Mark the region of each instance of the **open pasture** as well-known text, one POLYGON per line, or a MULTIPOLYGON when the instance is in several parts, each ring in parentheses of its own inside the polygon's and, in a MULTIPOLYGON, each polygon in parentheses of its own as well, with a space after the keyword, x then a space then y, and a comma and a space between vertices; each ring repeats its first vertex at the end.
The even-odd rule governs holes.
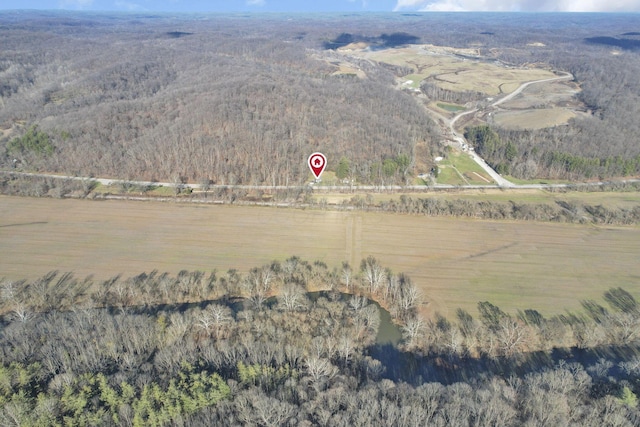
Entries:
POLYGON ((457 151, 453 151, 448 154, 446 159, 439 163, 439 167, 440 171, 437 180, 438 184, 461 185, 487 185, 495 183, 491 177, 469 156, 465 153, 457 151))
POLYGON ((602 293, 611 287, 622 286, 640 299, 640 229, 636 227, 617 228, 525 222, 502 222, 373 213, 305 210, 234 206, 218 206, 152 202, 69 200, 0 197, 0 277, 7 280, 34 279, 52 270, 73 271, 80 279, 92 274, 97 281, 119 274, 130 276, 155 269, 175 273, 184 270, 225 271, 234 267, 241 271, 295 255, 311 261, 322 260, 332 268, 346 260, 357 268, 362 258, 372 255, 395 272, 407 272, 422 292, 428 312, 453 316, 458 306, 476 313, 476 302, 489 300, 511 313, 517 309, 534 308, 547 315, 578 309, 582 299, 601 299, 602 293))
POLYGON ((406 77, 413 81, 412 85, 418 87, 421 80, 426 79, 444 89, 455 91, 477 91, 492 96, 509 93, 515 90, 524 82, 556 77, 551 71, 533 68, 529 69, 508 68, 492 62, 463 58, 448 52, 443 52, 427 45, 415 45, 406 47, 369 51, 350 52, 368 59, 400 66, 409 67, 414 71, 406 77))
POLYGON ((565 108, 541 108, 543 109, 520 110, 499 111, 493 115, 493 119, 494 123, 503 128, 516 130, 521 129, 539 129, 551 127, 567 123, 567 121, 576 116, 574 112, 565 108))
POLYGON ((561 106, 574 106, 578 108, 585 108, 576 98, 580 90, 576 83, 571 81, 562 80, 560 81, 548 82, 544 84, 537 84, 526 87, 521 93, 505 103, 501 104, 501 108, 517 109, 518 110, 538 108, 547 108, 552 105, 561 106))

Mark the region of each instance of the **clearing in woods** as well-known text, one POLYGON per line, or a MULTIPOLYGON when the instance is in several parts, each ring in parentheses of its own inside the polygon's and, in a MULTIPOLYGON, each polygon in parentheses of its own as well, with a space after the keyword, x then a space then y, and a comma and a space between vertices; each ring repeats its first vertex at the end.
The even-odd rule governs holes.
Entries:
MULTIPOLYGON (((400 87, 418 90, 422 83, 429 83, 437 87, 454 92, 475 92, 485 95, 487 103, 514 91, 524 83, 539 80, 552 79, 558 76, 538 63, 525 67, 510 66, 501 62, 490 56, 483 56, 480 49, 471 48, 465 49, 425 44, 381 49, 373 49, 360 44, 338 49, 345 54, 345 63, 350 55, 378 62, 403 67, 408 73, 399 79, 400 87)), ((485 123, 491 123, 510 129, 539 129, 564 124, 585 109, 575 96, 581 91, 575 82, 564 80, 548 82, 529 86, 512 99, 496 107, 485 108, 474 115, 475 119, 485 123)), ((470 103, 466 106, 440 102, 432 102, 427 107, 445 115, 453 115, 460 111, 473 108, 476 103, 470 103)))
POLYGON ((35 279, 52 270, 71 271, 80 279, 93 274, 96 281, 122 274, 127 277, 156 269, 176 274, 179 270, 226 271, 234 267, 245 272, 250 268, 295 255, 310 261, 321 260, 333 268, 348 260, 356 270, 362 258, 371 255, 394 271, 408 273, 428 303, 425 311, 453 316, 456 308, 461 307, 475 314, 477 301, 489 301, 512 313, 517 309, 534 308, 546 315, 563 313, 567 310, 579 310, 582 299, 599 299, 608 288, 621 286, 640 299, 640 291, 636 285, 640 276, 640 227, 623 228, 526 222, 486 221, 376 213, 304 210, 238 206, 203 206, 155 202, 65 200, 3 197, 0 203, 0 277, 8 280, 35 279))
POLYGON ((575 113, 565 108, 547 108, 543 109, 521 110, 514 110, 501 112, 494 114, 494 123, 503 128, 516 130, 521 129, 539 129, 551 127, 567 123, 570 119, 576 117, 575 113))
POLYGON ((517 68, 505 66, 491 58, 481 58, 477 49, 458 49, 447 47, 428 45, 411 45, 405 47, 373 50, 363 49, 348 52, 352 55, 363 57, 370 60, 405 67, 413 71, 404 77, 409 86, 418 88, 422 81, 430 82, 444 89, 458 92, 463 91, 474 91, 481 92, 489 96, 495 96, 510 93, 526 82, 557 77, 550 71, 538 68, 517 68))
POLYGON ((524 89, 523 93, 511 100, 501 105, 497 111, 491 113, 493 122, 501 127, 509 129, 540 129, 564 124, 581 113, 584 107, 576 97, 580 90, 576 83, 567 81, 558 81, 544 84, 532 85, 524 89))

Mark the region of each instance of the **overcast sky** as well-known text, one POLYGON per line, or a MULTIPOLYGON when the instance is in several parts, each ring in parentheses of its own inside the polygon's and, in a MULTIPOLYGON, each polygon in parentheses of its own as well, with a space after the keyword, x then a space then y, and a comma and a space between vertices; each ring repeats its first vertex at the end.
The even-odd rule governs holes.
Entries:
POLYGON ((267 12, 344 11, 402 11, 406 12, 417 11, 561 11, 584 12, 640 12, 640 0, 0 0, 0 9, 50 9, 84 10, 198 12, 262 11, 267 12))

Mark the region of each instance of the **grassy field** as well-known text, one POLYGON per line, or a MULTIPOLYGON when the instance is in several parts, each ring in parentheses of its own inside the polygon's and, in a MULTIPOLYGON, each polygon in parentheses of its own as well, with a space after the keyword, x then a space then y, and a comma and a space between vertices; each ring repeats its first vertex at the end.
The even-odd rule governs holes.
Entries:
POLYGON ((494 122, 499 126, 508 129, 539 129, 556 126, 565 123, 570 119, 577 115, 570 110, 565 108, 543 108, 541 109, 501 111, 494 114, 494 122))
MULTIPOLYGON (((459 189, 454 192, 431 191, 423 193, 409 194, 410 197, 419 198, 454 199, 458 199, 474 201, 513 202, 520 203, 553 204, 559 201, 573 202, 594 205, 602 205, 610 209, 624 208, 629 209, 640 204, 640 193, 636 192, 550 192, 546 190, 530 189, 512 189, 506 190, 498 188, 494 189, 472 190, 459 189)), ((365 197, 367 193, 320 193, 314 196, 317 200, 321 198, 326 199, 328 203, 339 204, 356 196, 365 197)), ((370 195, 374 203, 399 199, 402 195, 398 193, 375 193, 370 195)))
POLYGON ((437 47, 429 46, 414 45, 412 46, 371 51, 357 51, 351 53, 373 60, 411 68, 413 72, 406 76, 406 80, 412 80, 411 87, 418 87, 422 80, 427 79, 445 89, 456 91, 478 91, 493 96, 514 91, 520 84, 529 81, 554 77, 555 75, 549 71, 540 69, 520 69, 503 67, 489 62, 466 60, 455 56, 448 51, 443 51, 437 47))
POLYGON ((580 309, 579 301, 588 298, 600 299, 603 292, 613 286, 622 286, 640 298, 640 227, 619 228, 537 223, 480 221, 373 213, 323 211, 231 206, 207 206, 153 202, 65 200, 0 197, 0 277, 10 280, 39 277, 50 270, 73 271, 79 278, 93 274, 96 279, 106 279, 117 274, 128 276, 155 269, 176 273, 181 270, 225 270, 234 268, 244 271, 275 259, 282 260, 294 255, 310 260, 321 260, 333 267, 346 260, 357 266, 363 257, 372 255, 396 272, 407 272, 419 287, 428 303, 426 310, 452 316, 458 306, 475 313, 476 302, 488 300, 508 311, 534 307, 546 315, 580 309))
POLYGON ((440 172, 437 179, 438 184, 461 185, 482 185, 495 184, 492 179, 470 156, 462 152, 454 151, 449 153, 446 159, 439 163, 440 172))
POLYGON ((580 104, 575 98, 580 91, 579 86, 574 82, 564 80, 528 86, 521 94, 505 103, 501 104, 501 108, 520 110, 540 108, 551 105, 572 105, 579 106, 580 104))
POLYGON ((420 74, 410 74, 403 77, 405 81, 407 86, 413 88, 419 88, 420 86, 421 81, 425 78, 425 76, 420 74))
POLYGON ((456 112, 464 111, 466 108, 463 106, 456 104, 440 103, 436 103, 437 107, 446 111, 449 112, 458 113, 456 112))

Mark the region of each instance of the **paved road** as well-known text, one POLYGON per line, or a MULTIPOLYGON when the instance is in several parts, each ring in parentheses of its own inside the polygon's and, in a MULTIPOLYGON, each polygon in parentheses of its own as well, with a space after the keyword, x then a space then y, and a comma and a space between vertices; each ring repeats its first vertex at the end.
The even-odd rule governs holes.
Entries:
MULTIPOLYGON (((515 184, 504 178, 499 174, 490 166, 474 151, 468 151, 469 156, 489 175, 498 186, 507 188, 516 186, 515 184)), ((466 115, 472 114, 478 111, 478 109, 474 109, 457 115, 448 123, 453 137, 462 147, 465 144, 469 145, 464 136, 455 131, 454 125, 457 120, 466 115)))
MULTIPOLYGON (((497 185, 453 185, 439 184, 432 186, 421 185, 405 186, 394 185, 390 186, 361 185, 351 186, 312 186, 306 184, 298 186, 241 185, 211 185, 210 189, 234 189, 257 190, 279 190, 311 188, 315 192, 417 192, 426 192, 434 190, 467 189, 495 189, 497 185)), ((87 181, 98 182, 104 185, 117 185, 123 183, 139 186, 159 186, 172 188, 178 185, 184 188, 199 190, 203 186, 194 183, 178 184, 167 182, 159 182, 141 181, 86 177, 80 177, 63 175, 31 173, 25 172, 0 170, 0 174, 72 180, 77 181, 87 181)), ((607 185, 615 183, 639 183, 640 179, 630 179, 626 180, 605 181, 582 183, 560 184, 513 184, 504 188, 523 189, 537 189, 572 188, 583 186, 588 187, 594 187, 607 185)))
POLYGON ((563 76, 527 82, 521 85, 514 91, 500 99, 492 103, 491 106, 497 106, 512 99, 523 91, 527 87, 533 84, 549 82, 557 81, 562 80, 570 80, 574 78, 574 77, 571 73, 565 72, 563 76))
MULTIPOLYGON (((474 151, 469 151, 470 157, 496 182, 498 186, 507 188, 512 187, 520 187, 506 179, 499 174, 485 162, 483 158, 474 151)), ((490 106, 495 107, 512 99, 523 91, 527 87, 534 84, 550 82, 568 79, 574 79, 573 75, 569 73, 565 73, 565 75, 552 78, 538 80, 527 82, 522 84, 514 91, 494 102, 490 106)), ((464 136, 456 132, 455 127, 455 123, 461 118, 467 115, 474 114, 479 110, 477 108, 460 113, 450 120, 448 124, 453 137, 461 146, 465 144, 469 145, 464 136)))

